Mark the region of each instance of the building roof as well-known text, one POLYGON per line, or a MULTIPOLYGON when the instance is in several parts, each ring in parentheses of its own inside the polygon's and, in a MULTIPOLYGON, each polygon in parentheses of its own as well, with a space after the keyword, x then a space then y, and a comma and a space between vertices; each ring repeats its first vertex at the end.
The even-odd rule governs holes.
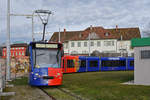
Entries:
MULTIPOLYGON (((89 26, 88 28, 82 31, 68 31, 64 30, 64 32, 60 32, 61 38, 60 37, 61 42, 63 42, 71 40, 84 40, 88 39, 89 35, 90 32, 91 34, 91 39, 121 39, 122 37, 122 40, 131 40, 133 38, 141 38, 140 32, 139 28, 119 28, 117 27, 113 29, 105 29, 102 27, 92 27, 92 28, 91 30, 89 26)), ((58 36, 59 32, 54 32, 52 36, 49 41, 58 42, 58 36)))
POLYGON ((135 38, 131 40, 131 46, 133 47, 137 47, 150 46, 150 38, 135 38))
MULTIPOLYGON (((27 47, 29 45, 26 43, 18 43, 16 44, 12 44, 9 46, 14 47, 27 47)), ((6 46, 3 46, 3 48, 6 48, 6 46)))

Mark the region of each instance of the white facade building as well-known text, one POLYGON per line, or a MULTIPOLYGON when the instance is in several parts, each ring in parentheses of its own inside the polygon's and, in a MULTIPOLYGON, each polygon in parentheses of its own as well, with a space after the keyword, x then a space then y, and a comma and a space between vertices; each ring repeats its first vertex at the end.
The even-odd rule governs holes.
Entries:
MULTIPOLYGON (((90 50, 90 53, 90 54, 94 52, 92 51, 98 51, 101 53, 125 53, 129 55, 130 57, 133 52, 134 52, 132 48, 131 47, 131 41, 129 41, 133 38, 139 38, 141 37, 140 33, 139 28, 118 28, 118 26, 115 27, 117 28, 111 29, 105 29, 102 27, 90 27, 82 31, 66 31, 66 29, 64 29, 64 32, 60 32, 60 40, 64 45, 64 50, 65 54, 88 54, 90 50), (90 49, 89 48, 89 43, 90 45, 90 49), (89 42, 90 39, 90 44, 89 42)), ((59 37, 59 32, 55 32, 52 36, 50 40, 48 41, 53 42, 58 42, 59 37)))
POLYGON ((99 51, 101 53, 129 53, 130 56, 132 52, 133 54, 133 49, 131 47, 131 43, 130 39, 129 41, 125 40, 127 41, 119 41, 116 39, 105 39, 103 40, 90 40, 91 44, 90 42, 90 50, 89 49, 89 41, 87 40, 69 41, 64 43, 64 50, 65 54, 88 54, 89 52, 89 50, 91 54, 94 51, 99 51))

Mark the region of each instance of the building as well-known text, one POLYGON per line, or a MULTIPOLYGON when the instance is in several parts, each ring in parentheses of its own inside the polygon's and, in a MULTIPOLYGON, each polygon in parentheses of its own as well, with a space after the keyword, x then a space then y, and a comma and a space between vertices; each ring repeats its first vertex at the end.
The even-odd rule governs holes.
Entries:
POLYGON ((139 38, 135 39, 132 39, 132 47, 134 47, 134 56, 135 60, 134 67, 135 65, 134 70, 134 84, 141 85, 150 85, 150 76, 149 78, 150 71, 150 38, 144 38, 138 39, 139 38))
MULTIPOLYGON (((28 45, 25 43, 19 43, 17 44, 12 44, 10 47, 10 57, 18 57, 16 58, 21 57, 25 57, 26 50, 28 45)), ((3 47, 2 53, 3 51, 2 55, 3 53, 2 58, 6 58, 7 56, 7 51, 6 47, 3 47)))
MULTIPOLYGON (((139 38, 141 37, 139 28, 118 28, 118 26, 115 27, 117 28, 111 29, 105 29, 102 27, 89 27, 86 29, 82 31, 66 31, 66 29, 64 29, 64 32, 60 32, 60 40, 64 45, 64 50, 65 54, 79 54, 77 55, 84 54, 88 54, 89 52, 91 53, 95 51, 99 51, 101 53, 128 53, 130 56, 132 52, 133 54, 133 50, 131 47, 131 41, 129 41, 133 38, 139 38), (89 39, 90 37, 90 41, 89 43, 89 39), (90 48, 89 50, 89 46, 90 44, 90 48)), ((54 33, 49 41, 50 42, 58 42, 58 40, 59 32, 54 32, 54 33)))

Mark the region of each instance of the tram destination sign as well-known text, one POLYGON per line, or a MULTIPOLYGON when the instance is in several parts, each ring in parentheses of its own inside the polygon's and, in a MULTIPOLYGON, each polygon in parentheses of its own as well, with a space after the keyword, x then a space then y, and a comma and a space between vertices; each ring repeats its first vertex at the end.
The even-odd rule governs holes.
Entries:
POLYGON ((58 48, 58 44, 40 44, 38 43, 34 46, 37 48, 58 48))

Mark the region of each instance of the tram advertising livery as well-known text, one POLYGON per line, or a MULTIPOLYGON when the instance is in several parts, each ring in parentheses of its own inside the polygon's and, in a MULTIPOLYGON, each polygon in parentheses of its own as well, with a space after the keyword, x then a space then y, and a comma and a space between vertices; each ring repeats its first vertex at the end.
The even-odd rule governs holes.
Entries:
POLYGON ((63 55, 63 48, 61 43, 56 43, 38 42, 31 42, 29 45, 30 63, 30 69, 29 80, 29 84, 35 86, 48 86, 61 85, 62 83, 62 73, 61 62, 61 58, 63 55))

